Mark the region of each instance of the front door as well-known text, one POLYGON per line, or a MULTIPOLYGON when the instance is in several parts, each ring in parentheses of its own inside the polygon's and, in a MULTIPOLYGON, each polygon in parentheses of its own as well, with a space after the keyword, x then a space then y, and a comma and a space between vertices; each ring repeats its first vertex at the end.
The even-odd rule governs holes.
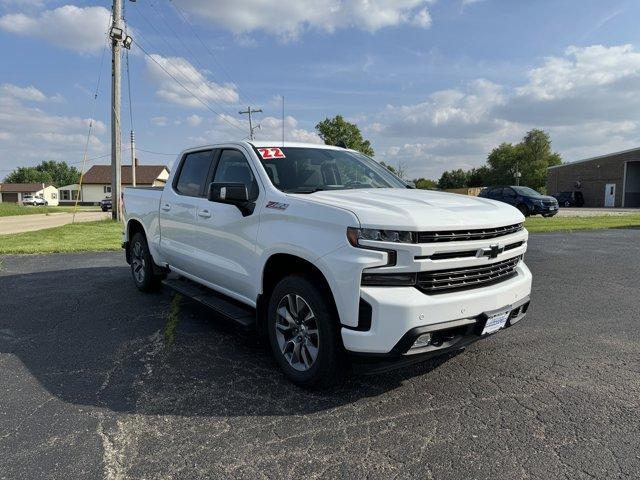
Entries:
POLYGON ((615 206, 615 191, 616 185, 614 184, 606 184, 605 189, 605 205, 603 206, 611 208, 615 206))
MULTIPOLYGON (((255 301, 257 278, 256 266, 258 262, 256 244, 259 221, 258 208, 251 214, 244 216, 237 206, 214 202, 201 198, 197 214, 197 230, 196 234, 201 262, 199 266, 198 276, 217 287, 221 292, 241 300, 255 301)), ((259 204, 260 192, 255 173, 243 152, 238 149, 227 148, 221 150, 213 178, 213 183, 244 183, 249 191, 249 199, 259 204)))

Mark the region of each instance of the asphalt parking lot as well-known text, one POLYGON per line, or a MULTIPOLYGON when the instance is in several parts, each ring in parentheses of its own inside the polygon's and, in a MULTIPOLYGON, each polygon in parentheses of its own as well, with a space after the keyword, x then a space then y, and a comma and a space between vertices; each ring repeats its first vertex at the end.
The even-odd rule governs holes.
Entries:
POLYGON ((164 334, 171 307, 171 292, 143 295, 134 288, 121 253, 3 257, 0 274, 0 479, 70 478, 149 479, 234 478, 369 478, 584 479, 638 478, 640 463, 640 229, 607 231, 532 235, 526 260, 534 274, 533 302, 527 318, 518 325, 475 344, 461 354, 377 376, 351 377, 345 385, 324 393, 309 393, 288 383, 257 339, 218 322, 198 306, 183 301, 173 345, 165 346, 164 334))

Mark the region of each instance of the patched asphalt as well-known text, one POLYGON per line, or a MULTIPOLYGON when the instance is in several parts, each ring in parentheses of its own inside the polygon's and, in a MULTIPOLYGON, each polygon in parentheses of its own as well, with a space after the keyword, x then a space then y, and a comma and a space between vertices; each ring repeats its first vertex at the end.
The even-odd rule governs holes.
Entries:
POLYGON ((105 478, 109 479, 286 478, 586 479, 639 478, 640 467, 640 230, 610 230, 595 232, 532 235, 526 261, 534 274, 533 302, 525 321, 473 345, 462 353, 378 376, 353 376, 343 385, 327 392, 307 392, 288 383, 257 338, 228 326, 197 305, 182 302, 174 344, 167 347, 164 336, 172 298, 170 291, 147 295, 136 291, 121 253, 77 254, 2 257, 0 270, 0 479, 45 479, 105 478))

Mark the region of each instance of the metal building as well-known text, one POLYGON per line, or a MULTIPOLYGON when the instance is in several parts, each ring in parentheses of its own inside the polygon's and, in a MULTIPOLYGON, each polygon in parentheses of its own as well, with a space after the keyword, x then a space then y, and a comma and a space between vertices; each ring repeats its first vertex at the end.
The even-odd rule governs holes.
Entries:
POLYGON ((549 167, 547 178, 547 193, 551 195, 567 191, 581 191, 585 201, 584 207, 608 207, 625 208, 640 207, 640 148, 623 151, 590 158, 557 166, 549 167))

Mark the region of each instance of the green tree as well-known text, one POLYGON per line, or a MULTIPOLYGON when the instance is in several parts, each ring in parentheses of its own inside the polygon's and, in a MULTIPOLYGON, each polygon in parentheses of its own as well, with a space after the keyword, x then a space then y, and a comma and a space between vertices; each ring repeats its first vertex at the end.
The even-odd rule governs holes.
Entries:
POLYGON ((515 145, 504 143, 493 150, 488 157, 489 175, 490 183, 497 184, 511 184, 516 183, 516 172, 520 173, 520 184, 529 186, 539 190, 546 184, 547 168, 562 163, 560 155, 552 151, 549 133, 539 129, 533 129, 527 133, 521 142, 515 145))
POLYGON ((433 190, 438 188, 438 182, 435 181, 430 179, 422 178, 423 177, 415 179, 413 181, 417 189, 426 189, 433 190))
POLYGON ((321 139, 328 145, 338 145, 343 144, 345 147, 359 151, 366 155, 370 156, 374 156, 374 151, 369 140, 365 140, 356 124, 345 121, 341 115, 337 115, 333 119, 328 118, 318 123, 315 128, 321 139))
POLYGON ((388 164, 387 165, 384 161, 380 161, 379 163, 393 174, 397 175, 397 171, 396 170, 392 165, 388 164))
POLYGON ((19 167, 12 172, 5 178, 5 182, 10 183, 51 183, 58 187, 71 184, 78 183, 80 176, 80 172, 77 168, 70 166, 65 162, 47 161, 43 161, 40 165, 33 167, 19 167))
POLYGON ((448 189, 463 188, 467 186, 468 180, 468 173, 461 169, 456 169, 458 170, 445 171, 442 175, 438 182, 438 188, 443 189, 448 189))

